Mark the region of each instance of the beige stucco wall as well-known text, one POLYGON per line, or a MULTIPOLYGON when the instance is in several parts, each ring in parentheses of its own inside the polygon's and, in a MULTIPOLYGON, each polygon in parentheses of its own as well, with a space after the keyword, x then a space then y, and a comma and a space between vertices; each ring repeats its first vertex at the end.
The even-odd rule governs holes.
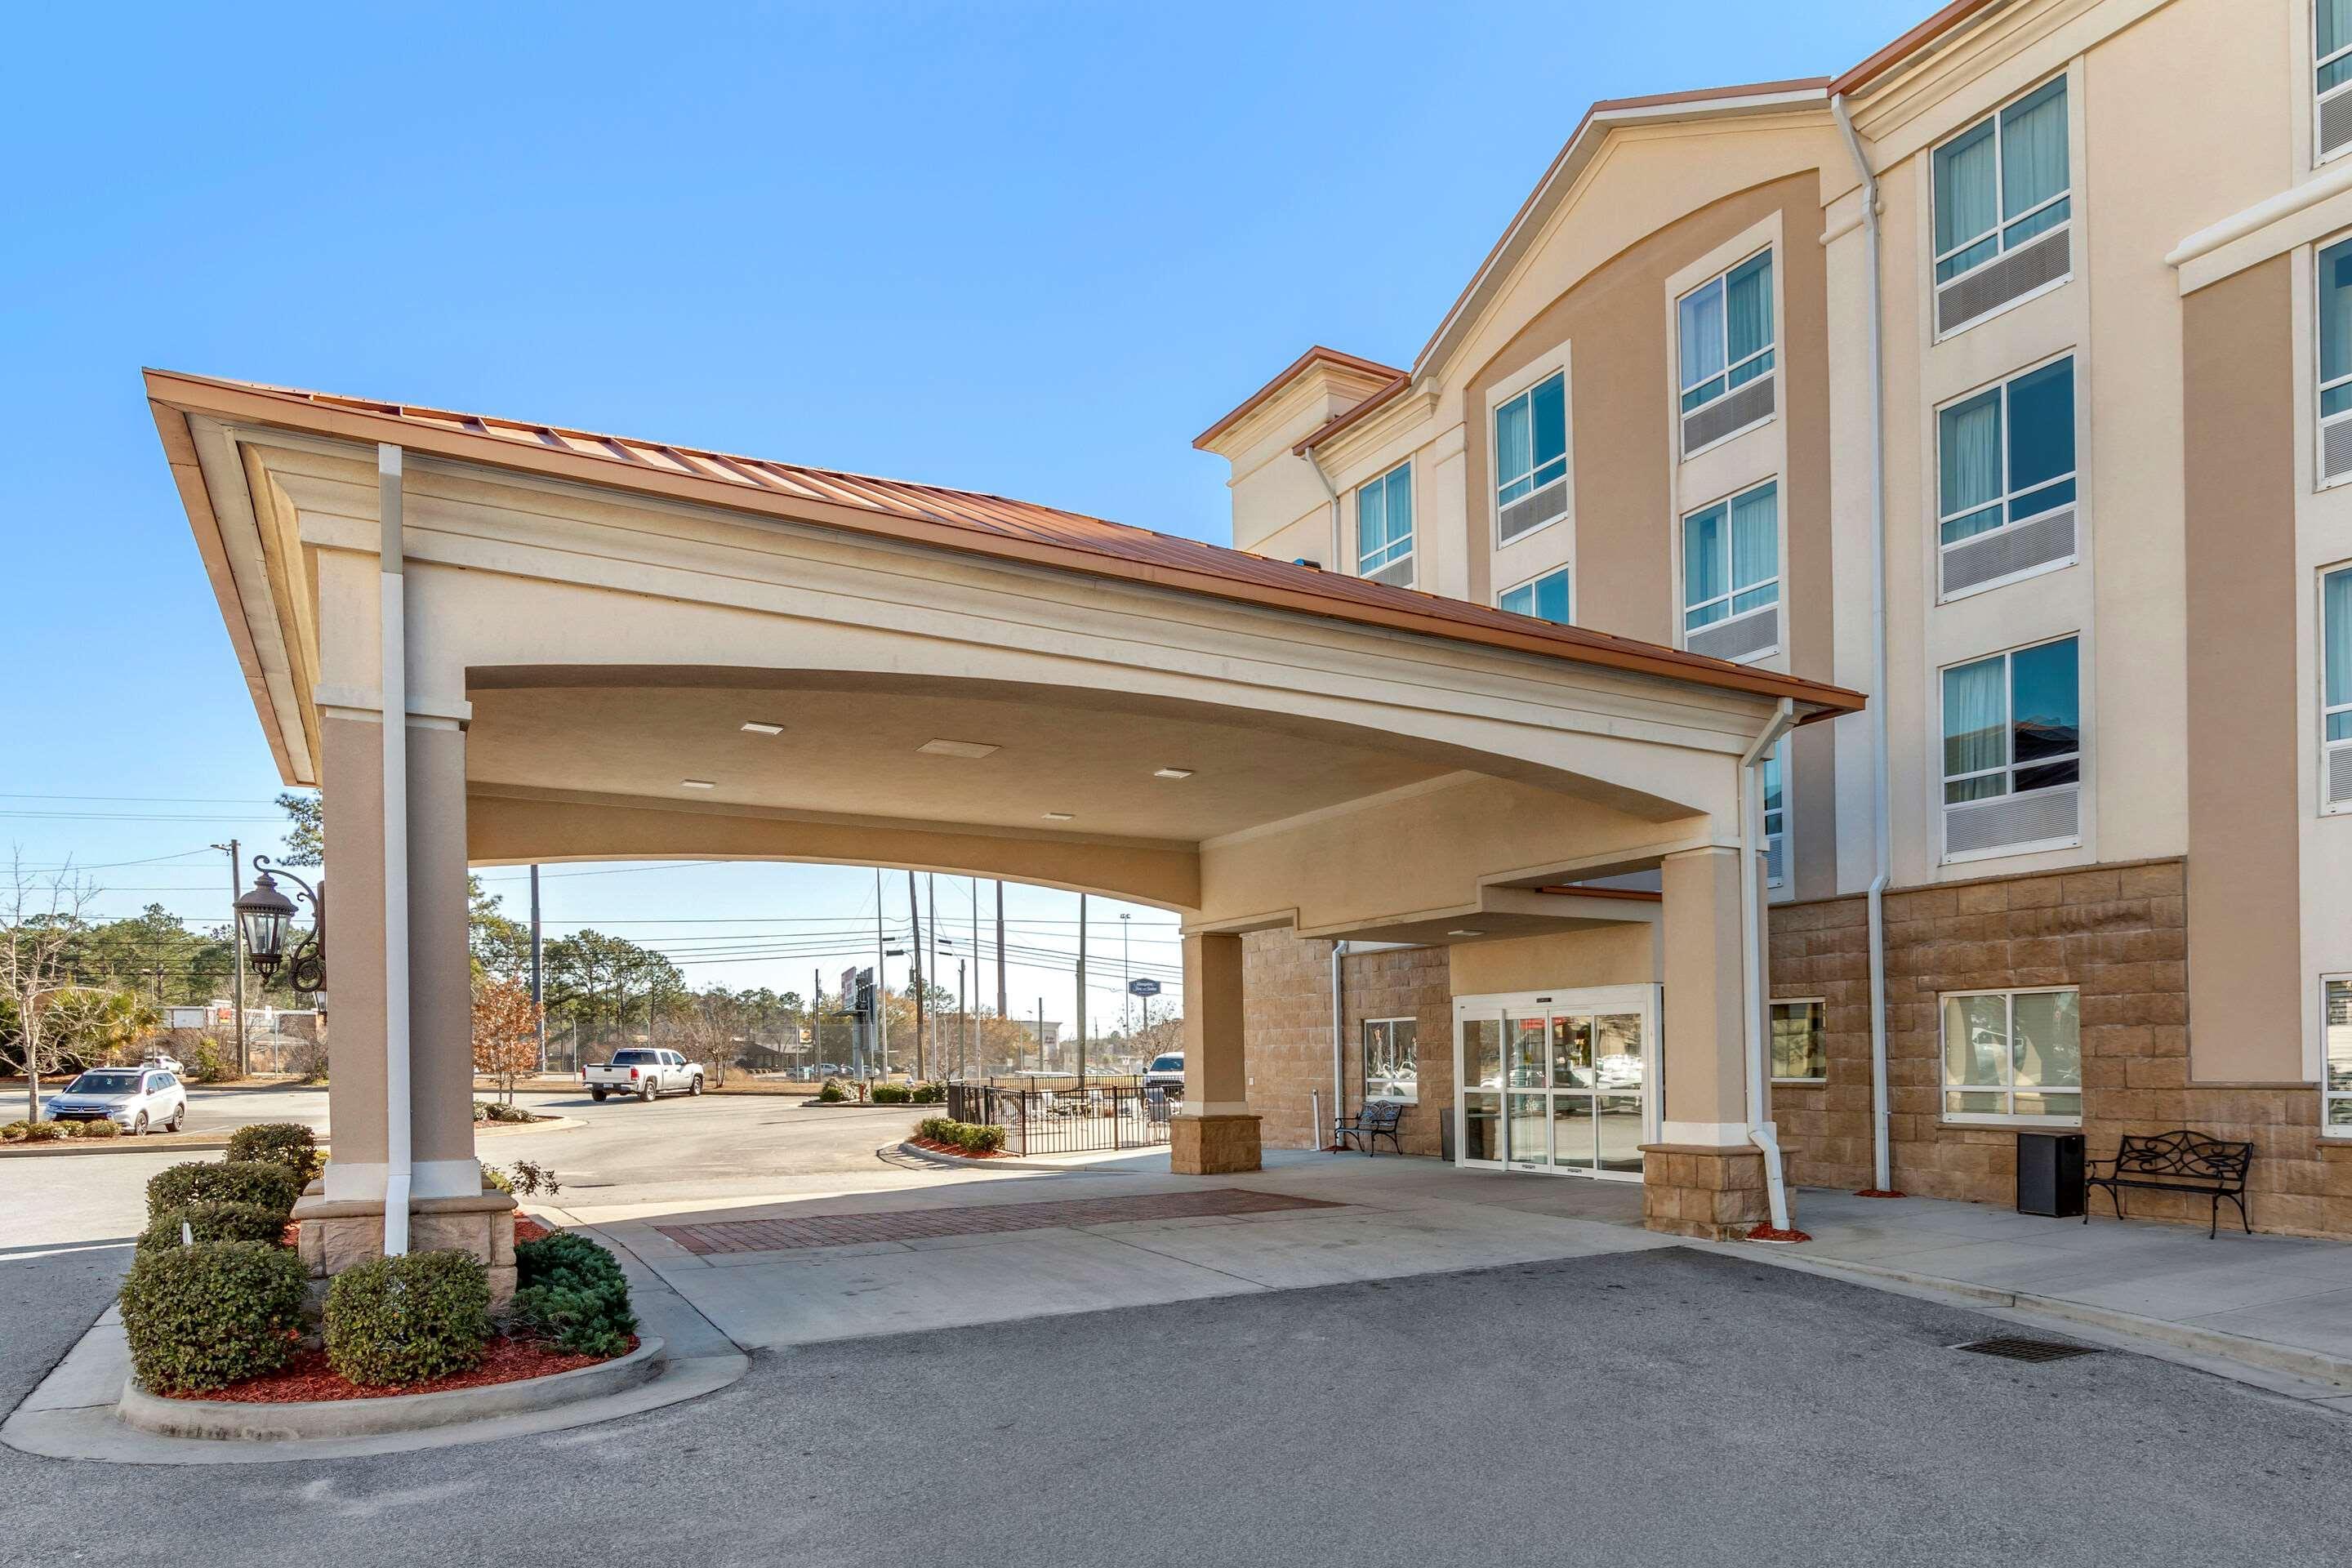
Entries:
POLYGON ((1449 949, 1452 994, 1457 996, 1507 994, 1555 988, 1565 989, 1657 983, 1661 980, 1662 942, 1658 924, 1645 923, 1575 933, 1461 943, 1449 949))

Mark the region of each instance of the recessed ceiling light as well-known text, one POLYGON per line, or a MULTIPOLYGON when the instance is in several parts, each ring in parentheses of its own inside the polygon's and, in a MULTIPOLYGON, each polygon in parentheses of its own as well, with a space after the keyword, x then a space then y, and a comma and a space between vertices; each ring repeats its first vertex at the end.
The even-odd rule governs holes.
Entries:
POLYGON ((918 747, 917 751, 921 753, 972 759, 983 758, 1001 749, 997 744, 943 739, 933 739, 918 747))
POLYGON ((743 722, 740 726, 740 730, 745 732, 767 736, 781 735, 783 731, 784 726, 776 723, 754 721, 743 722))
POLYGON ((1445 933, 1451 937, 1476 937, 1484 934, 1483 931, 1475 929, 1461 928, 1449 931, 1445 933))
POLYGON ((1155 770, 1153 777, 1165 780, 1181 780, 1193 776, 1195 770, 1188 768, 1170 767, 1161 767, 1155 770))
POLYGON ((715 781, 688 778, 681 781, 682 787, 701 790, 710 790, 716 788, 715 781))
POLYGON ((1064 812, 1048 812, 1044 814, 1044 819, 1060 822, 1074 820, 1074 814, 1064 812))

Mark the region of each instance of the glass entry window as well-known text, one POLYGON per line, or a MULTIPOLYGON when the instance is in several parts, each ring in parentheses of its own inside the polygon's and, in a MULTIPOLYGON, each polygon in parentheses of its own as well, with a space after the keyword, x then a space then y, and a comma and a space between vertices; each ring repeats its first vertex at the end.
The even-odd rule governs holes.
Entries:
POLYGON ((1655 1078, 1655 987, 1630 986, 1500 997, 1461 997, 1455 1004, 1457 1065, 1461 1092, 1456 1147, 1459 1162, 1523 1170, 1638 1179, 1643 1164, 1640 1144, 1653 1141, 1650 1086, 1655 1078))

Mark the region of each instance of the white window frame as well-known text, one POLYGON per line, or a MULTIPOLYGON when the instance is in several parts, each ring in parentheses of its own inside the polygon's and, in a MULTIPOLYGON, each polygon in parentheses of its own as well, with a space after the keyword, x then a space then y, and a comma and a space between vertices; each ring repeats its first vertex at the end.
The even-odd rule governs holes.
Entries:
POLYGON ((1966 990, 1939 993, 1937 997, 1938 1085, 1937 1121, 1953 1125, 2078 1128, 2084 1123, 2080 1110, 2083 1085, 2052 1089, 2045 1085, 2020 1090, 2012 1077, 1998 1087, 1950 1083, 1945 1034, 1948 1002, 1982 996, 1998 996, 2006 999, 2004 1020, 2004 1072, 2014 1074, 2014 1002, 2018 996, 2073 993, 2077 994, 2078 1074, 2081 1063, 2080 984, 1966 990), (2013 1112, 1956 1112, 1948 1109, 1948 1095, 1959 1093, 2002 1095, 2013 1106, 2017 1093, 2070 1093, 2076 1096, 2078 1110, 2074 1116, 2023 1115, 2013 1112))
POLYGON ((1402 563, 1408 568, 1406 581, 1400 586, 1410 586, 1418 576, 1414 558, 1417 544, 1418 505, 1411 458, 1407 458, 1353 488, 1356 525, 1355 575, 1368 579, 1402 563), (1385 527, 1386 488, 1400 470, 1405 474, 1404 486, 1408 506, 1413 512, 1399 552, 1394 540, 1381 548, 1387 552, 1378 563, 1368 560, 1364 547, 1362 518, 1362 499, 1365 491, 1376 486, 1383 488, 1383 522, 1385 527))
MULTIPOLYGON (((1693 405, 1683 402, 1694 389, 1694 385, 1677 385, 1675 405, 1677 419, 1685 419, 1753 382, 1777 375, 1780 365, 1777 356, 1779 331, 1782 315, 1779 301, 1780 265, 1773 243, 1752 249, 1675 298, 1673 317, 1675 333, 1675 382, 1681 383, 1682 304, 1710 287, 1727 286, 1728 275, 1764 255, 1771 259, 1767 292, 1771 301, 1773 331, 1770 342, 1735 363, 1730 358, 1728 311, 1725 310, 1722 321, 1724 366, 1715 376, 1704 378, 1696 386, 1719 378, 1726 384, 1722 390, 1693 405), (1741 367, 1768 357, 1773 362, 1753 376, 1734 384, 1730 377, 1741 367)), ((1776 418, 1779 398, 1775 397, 1775 411, 1686 455, 1686 458, 1776 418)))
POLYGON ((2324 489, 2352 482, 2352 472, 2330 478, 2326 474, 2326 433, 2333 427, 2352 420, 2352 407, 2330 416, 2324 411, 2328 392, 2352 386, 2352 369, 2332 379, 2325 379, 2323 323, 2326 303, 2324 260, 2331 250, 2352 246, 2352 234, 2342 234, 2313 246, 2313 309, 2311 346, 2316 391, 2313 406, 2318 433, 2314 450, 2317 486, 2324 489))
POLYGON ((2311 78, 2314 92, 2311 131, 2315 168, 2326 164, 2352 152, 2352 143, 2329 152, 2323 144, 2321 106, 2332 100, 2352 90, 2352 77, 2333 88, 2322 90, 2318 86, 2319 73, 2330 66, 2352 56, 2352 42, 2348 42, 2328 55, 2321 56, 2318 26, 2320 0, 2314 0, 2310 6, 2311 78))
MULTIPOLYGON (((1507 384, 1508 390, 1492 394, 1487 412, 1487 443, 1493 468, 1489 487, 1490 533, 1496 552, 1518 544, 1574 517, 1575 480, 1573 385, 1568 362, 1563 358, 1529 368, 1516 384, 1507 384), (1563 438, 1561 482, 1565 482, 1564 508, 1560 515, 1506 539, 1501 532, 1501 515, 1507 504, 1501 493, 1506 485, 1532 476, 1537 468, 1506 479, 1500 470, 1500 417, 1502 410, 1523 398, 1530 399, 1530 416, 1534 391, 1556 377, 1561 381, 1563 438)), ((1532 486, 1529 494, 1545 487, 1532 486)), ((1535 450, 1531 434, 1530 456, 1535 450)))
POLYGON ((1543 619, 1531 611, 1509 611, 1503 602, 1512 595, 1531 588, 1553 576, 1564 576, 1567 580, 1570 619, 1553 624, 1574 625, 1576 576, 1572 562, 1557 565, 1538 573, 1497 593, 1496 596, 1496 607, 1509 613, 1528 615, 1533 618, 1543 619))
POLYGON ((1938 603, 1948 603, 2075 565, 2080 559, 2083 474, 2080 466, 2084 404, 2080 356, 2072 347, 1940 403, 1932 411, 1936 449, 1935 489, 1938 603), (2039 490, 2071 480, 2075 491, 2068 500, 2017 520, 2008 520, 2008 509, 2016 494, 2010 469, 2010 432, 2013 426, 2009 391, 2017 382, 2063 361, 2073 361, 2074 429, 2071 434, 2076 465, 2063 474, 2042 480, 2030 488, 2039 490), (1993 500, 1948 516, 1942 510, 1942 414, 1990 392, 1999 395, 2002 425, 2000 494, 1993 500), (1953 551, 2030 524, 2070 506, 2076 510, 2076 550, 2062 560, 2044 563, 1949 594, 1942 592, 1942 558, 1953 551), (1947 544, 1943 540, 1943 527, 1957 518, 1998 506, 2005 520, 1996 527, 1947 544))
MULTIPOLYGON (((1983 799, 2011 799, 2062 790, 2082 791, 2087 782, 2086 710, 2083 689, 2083 637, 2080 632, 2068 632, 1989 654, 1958 659, 1938 667, 1935 673, 1935 698, 1938 718, 1934 734, 1937 825, 1951 810, 1982 804, 1983 799), (2030 770, 2072 760, 2076 763, 2076 780, 2022 791, 2015 788, 2015 775, 2021 765, 2015 757, 2013 686, 2009 668, 2016 655, 2070 640, 2077 646, 2077 751, 2070 754, 2035 759, 2021 765, 2030 770), (1944 773, 1946 742, 1949 740, 1943 708, 1946 672, 1995 660, 2002 662, 2009 761, 2000 766, 1956 774, 1944 773), (1949 801, 1947 788, 1950 784, 2001 774, 2010 785, 2000 796, 1957 802, 1949 801)), ((2070 837, 1942 856, 1945 864, 2008 857, 2080 845, 2080 833, 2070 837)))
POLYGON ((1764 885, 1768 890, 1786 889, 1793 884, 1792 840, 1790 834, 1791 736, 1783 735, 1767 757, 1780 772, 1780 805, 1777 809, 1770 806, 1769 794, 1759 821, 1760 841, 1767 869, 1764 885), (1769 874, 1772 844, 1777 840, 1782 845, 1782 874, 1776 878, 1769 874), (1780 821, 1777 830, 1772 825, 1776 815, 1780 821))
MULTIPOLYGON (((2061 71, 2007 99, 1990 111, 1938 141, 1928 150, 1929 278, 1932 294, 2011 254, 2005 232, 2063 201, 2069 203, 2067 217, 2018 243, 2032 244, 2061 229, 2072 229, 2076 215, 2072 201, 2078 161, 2073 139, 2074 88, 2067 73, 2061 71), (2063 189, 2013 217, 2004 216, 2005 193, 2000 184, 2005 177, 2001 120, 2007 110, 2049 87, 2053 81, 2064 81, 2068 128, 2068 184, 2063 189), (1992 226, 1942 250, 1933 250, 1936 154, 1990 121, 1993 139, 1992 162, 1996 175, 1995 215, 1992 226), (1939 276, 1943 262, 1982 243, 1989 237, 1998 240, 1997 248, 1982 260, 1948 279, 1939 276)), ((1972 327, 2071 279, 2069 274, 1967 322, 1954 331, 1972 327)))
MULTIPOLYGON (((1417 1105, 1420 1101, 1418 1091, 1418 1016, 1403 1016, 1361 1019, 1360 1026, 1360 1085, 1363 1098, 1368 1102, 1374 1099, 1389 1100, 1403 1105, 1417 1105), (1371 1053, 1372 1030, 1377 1026, 1386 1026, 1391 1053, 1394 1047, 1394 1026, 1401 1024, 1412 1026, 1414 1031, 1412 1059, 1414 1089, 1409 1096, 1389 1091, 1374 1094, 1371 1053)), ((1381 1075, 1384 1082, 1393 1083, 1395 1075, 1391 1072, 1381 1075)))
POLYGON ((2320 569, 2315 581, 2319 594, 2315 616, 2320 637, 2315 674, 2317 678, 2319 780, 2318 798, 2323 816, 2352 815, 2352 799, 2330 804, 2326 784, 2331 758, 2339 752, 2352 751, 2352 739, 2330 741, 2327 732, 2329 720, 2338 715, 2352 714, 2352 700, 2331 705, 2327 700, 2327 673, 2328 637, 2326 584, 2330 578, 2352 573, 2352 561, 2320 569))
POLYGON ((1766 1045, 1769 1068, 1773 1068, 1771 1081, 1776 1084, 1804 1086, 1825 1084, 1827 1080, 1826 999, 1821 996, 1775 997, 1769 998, 1766 1045), (1770 1026, 1771 1010, 1801 1006, 1811 1006, 1822 1009, 1822 1075, 1814 1077, 1790 1077, 1780 1075, 1770 1057, 1773 1042, 1770 1026))
POLYGON ((1785 491, 1780 476, 1774 474, 1686 510, 1677 521, 1675 545, 1676 647, 1686 650, 1693 631, 1707 631, 1772 609, 1780 611, 1780 636, 1773 645, 1733 662, 1752 665, 1779 656, 1787 642, 1785 577, 1787 552, 1787 513, 1785 491), (1725 593, 1694 604, 1687 603, 1687 535, 1689 521, 1719 506, 1726 510, 1723 531, 1727 584, 1730 577, 1731 529, 1730 506, 1768 487, 1774 490, 1775 569, 1772 577, 1749 584, 1728 586, 1725 593), (1773 591, 1772 601, 1695 627, 1688 623, 1691 613, 1719 602, 1727 602, 1769 585, 1773 591))
POLYGON ((2331 985, 2352 986, 2352 972, 2339 972, 2319 975, 2318 1041, 2320 1053, 2318 1084, 2321 1097, 2319 1134, 2322 1138, 2352 1139, 2352 1122, 2332 1123, 2329 1118, 2336 1102, 2352 1103, 2352 1089, 2336 1090, 2329 1086, 2327 992, 2331 985))

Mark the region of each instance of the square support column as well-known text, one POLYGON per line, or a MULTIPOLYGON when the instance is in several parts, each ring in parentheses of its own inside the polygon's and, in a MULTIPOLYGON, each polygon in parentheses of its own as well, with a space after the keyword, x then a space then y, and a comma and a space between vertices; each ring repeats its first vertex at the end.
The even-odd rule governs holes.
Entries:
POLYGON ((1185 1100, 1183 1110, 1171 1120, 1171 1170, 1177 1173, 1216 1174, 1261 1169, 1260 1118, 1249 1112, 1244 1040, 1244 964, 1242 938, 1232 934, 1201 933, 1183 937, 1185 1100))
POLYGON ((1732 1239, 1769 1218, 1762 1152, 1748 1140, 1742 969, 1748 954, 1740 914, 1739 851, 1712 847, 1670 856, 1664 862, 1664 938, 1663 1121, 1661 1142, 1644 1145, 1644 1224, 1653 1230, 1718 1239, 1732 1239))

